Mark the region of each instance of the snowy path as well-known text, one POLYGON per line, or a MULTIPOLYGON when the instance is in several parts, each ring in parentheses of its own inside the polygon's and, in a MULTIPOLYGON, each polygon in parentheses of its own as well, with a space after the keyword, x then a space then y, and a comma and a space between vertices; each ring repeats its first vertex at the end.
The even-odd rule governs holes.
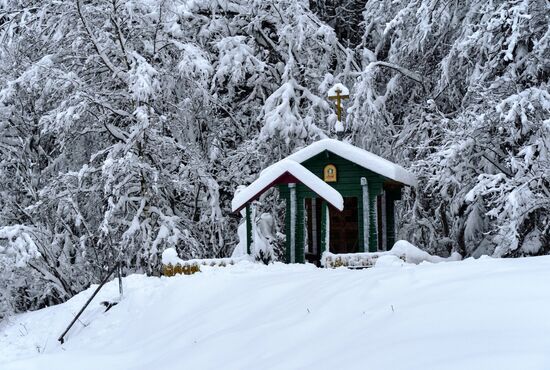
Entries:
POLYGON ((401 266, 389 258, 374 269, 355 271, 343 269, 327 270, 301 265, 276 265, 267 267, 245 263, 223 269, 214 269, 195 275, 161 279, 134 275, 125 279, 125 299, 105 314, 99 304, 100 300, 117 297, 117 282, 110 282, 94 301, 82 319, 87 326, 76 324, 62 347, 55 340, 92 291, 88 289, 65 304, 14 317, 0 326, 0 370, 125 369, 275 369, 462 369, 550 369, 550 256, 512 260, 483 259, 444 263, 401 266))

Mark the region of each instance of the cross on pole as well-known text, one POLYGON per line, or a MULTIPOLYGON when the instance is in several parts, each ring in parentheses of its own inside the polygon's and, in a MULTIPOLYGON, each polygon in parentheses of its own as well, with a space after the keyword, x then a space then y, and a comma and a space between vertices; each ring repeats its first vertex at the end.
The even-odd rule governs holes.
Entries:
POLYGON ((337 94, 329 97, 330 100, 335 100, 335 102, 337 113, 338 121, 342 122, 341 121, 342 109, 342 99, 348 99, 350 95, 342 95, 342 89, 338 87, 333 91, 337 94))

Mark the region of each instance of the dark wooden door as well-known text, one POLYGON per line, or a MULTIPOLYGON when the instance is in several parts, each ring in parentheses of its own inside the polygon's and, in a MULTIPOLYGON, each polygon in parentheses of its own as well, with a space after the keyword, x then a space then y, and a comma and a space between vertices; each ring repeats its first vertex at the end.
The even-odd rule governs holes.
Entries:
POLYGON ((357 197, 344 197, 344 210, 340 212, 339 210, 329 205, 330 227, 330 252, 335 253, 354 253, 358 252, 358 201, 357 197))

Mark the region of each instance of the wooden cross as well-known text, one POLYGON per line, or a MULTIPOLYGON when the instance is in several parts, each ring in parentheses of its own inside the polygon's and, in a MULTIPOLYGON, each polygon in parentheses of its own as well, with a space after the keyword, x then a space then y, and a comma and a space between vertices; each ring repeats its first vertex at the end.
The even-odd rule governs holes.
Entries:
POLYGON ((342 122, 341 121, 342 105, 342 99, 348 99, 350 95, 341 95, 342 90, 339 88, 335 89, 336 95, 334 96, 329 96, 330 101, 331 100, 335 100, 335 101, 337 112, 338 121, 342 122))

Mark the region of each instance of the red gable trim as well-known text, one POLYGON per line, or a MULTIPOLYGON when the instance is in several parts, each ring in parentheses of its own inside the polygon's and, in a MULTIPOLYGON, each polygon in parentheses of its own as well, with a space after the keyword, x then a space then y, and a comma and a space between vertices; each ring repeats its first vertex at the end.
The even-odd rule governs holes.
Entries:
POLYGON ((236 213, 240 212, 247 204, 258 199, 264 193, 272 187, 276 185, 294 183, 301 183, 297 178, 287 171, 281 175, 261 190, 255 194, 249 199, 239 208, 234 212, 236 213))

